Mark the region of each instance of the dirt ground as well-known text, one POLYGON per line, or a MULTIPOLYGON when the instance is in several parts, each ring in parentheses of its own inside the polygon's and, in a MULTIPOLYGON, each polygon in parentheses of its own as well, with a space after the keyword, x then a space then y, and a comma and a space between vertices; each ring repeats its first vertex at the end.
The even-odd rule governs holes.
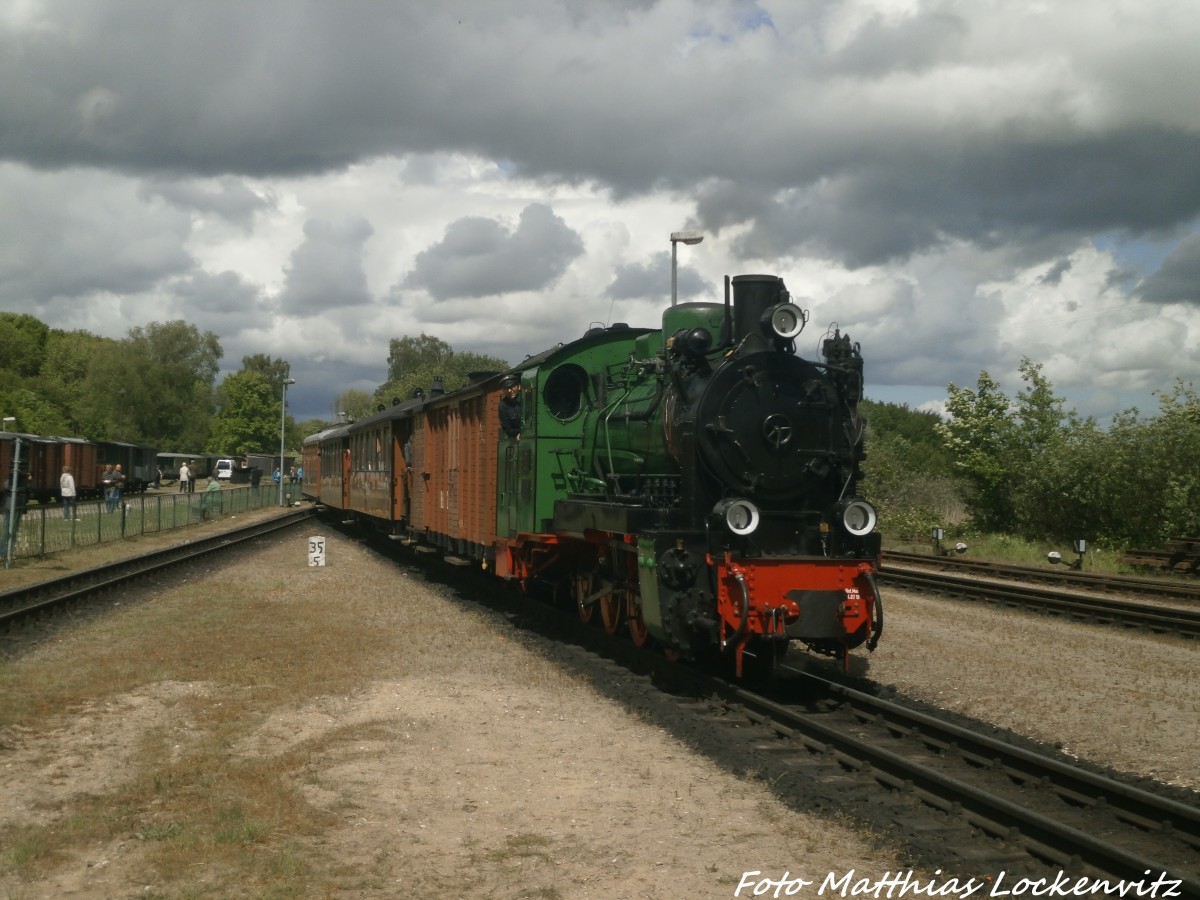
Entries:
MULTIPOLYGON (((592 678, 612 678, 605 662, 575 658, 568 669, 555 659, 564 650, 518 634, 502 617, 483 612, 468 615, 439 588, 405 576, 349 541, 329 537, 329 568, 300 570, 303 548, 295 538, 207 576, 204 588, 217 593, 230 584, 287 579, 278 604, 355 606, 363 626, 395 646, 394 664, 363 672, 355 688, 336 694, 315 693, 266 710, 259 703, 242 712, 228 758, 278 765, 305 804, 325 817, 316 833, 275 836, 304 864, 303 878, 278 876, 249 885, 217 863, 165 876, 158 842, 128 832, 103 843, 76 845, 32 880, 11 872, 0 880, 0 896, 21 898, 261 896, 641 898, 732 897, 747 871, 762 872, 750 880, 799 876, 811 879, 852 868, 879 876, 898 868, 903 860, 841 824, 791 811, 775 800, 763 784, 731 773, 693 752, 665 729, 591 687, 592 678), (445 634, 447 622, 458 622, 457 634, 445 634), (338 586, 353 571, 352 590, 338 586)), ((238 707, 256 689, 250 676, 234 687, 208 679, 151 681, 123 693, 98 697, 76 711, 0 730, 0 826, 56 827, 90 798, 117 793, 149 744, 167 742, 176 757, 198 744, 212 706, 238 707)), ((67 665, 114 624, 84 629, 28 653, 16 666, 67 665)), ((173 817, 150 804, 138 813, 143 821, 163 823, 173 817)), ((175 603, 168 593, 153 602, 175 603)))

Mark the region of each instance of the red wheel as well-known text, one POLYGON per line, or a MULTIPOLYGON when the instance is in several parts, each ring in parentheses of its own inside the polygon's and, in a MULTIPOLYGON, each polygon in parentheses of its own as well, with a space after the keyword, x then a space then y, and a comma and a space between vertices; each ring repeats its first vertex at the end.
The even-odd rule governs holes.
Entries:
POLYGON ((586 624, 591 622, 595 611, 595 602, 585 604, 585 600, 591 593, 592 579, 590 575, 576 575, 575 580, 575 592, 580 619, 586 624))
POLYGON ((611 591, 598 600, 604 629, 608 635, 615 635, 619 629, 624 619, 623 604, 611 591))
POLYGON ((650 635, 648 629, 642 617, 637 595, 631 594, 629 598, 628 622, 631 639, 636 646, 643 647, 650 641, 650 635))

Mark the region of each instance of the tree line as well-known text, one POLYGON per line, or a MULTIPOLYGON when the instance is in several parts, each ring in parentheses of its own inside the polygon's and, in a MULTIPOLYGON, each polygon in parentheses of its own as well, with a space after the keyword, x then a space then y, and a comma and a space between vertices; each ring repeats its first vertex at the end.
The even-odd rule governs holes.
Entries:
MULTIPOLYGON (((259 353, 243 358, 241 369, 216 383, 223 351, 216 335, 180 320, 131 328, 123 339, 104 338, 83 330, 53 329, 28 314, 0 313, 0 411, 16 419, 15 430, 26 433, 146 444, 165 452, 209 452, 239 455, 278 448, 280 433, 280 397, 289 364, 259 353)), ((288 417, 288 447, 298 447, 304 430, 288 417)))
MULTIPOLYGON (((290 369, 288 361, 259 353, 242 358, 242 368, 217 382, 223 351, 216 335, 180 320, 131 328, 123 339, 104 338, 83 330, 55 330, 29 314, 0 314, 0 412, 16 419, 15 430, 29 434, 80 437, 95 441, 121 441, 149 445, 163 452, 198 452, 230 454, 273 453, 279 447, 282 391, 290 369)), ((348 389, 334 399, 329 417, 296 422, 291 415, 284 416, 285 450, 296 453, 305 437, 340 422, 357 420, 429 386, 437 376, 449 391, 464 385, 472 372, 507 370, 506 361, 473 353, 460 353, 438 338, 423 334, 390 341, 387 380, 373 393, 348 389)))
POLYGON ((1151 416, 1132 408, 1117 415, 1107 429, 1067 408, 1037 364, 1025 357, 1019 369, 1024 387, 1012 398, 1005 394, 987 371, 981 371, 974 388, 949 384, 945 418, 894 404, 864 403, 868 432, 865 491, 881 505, 881 527, 893 539, 928 540, 932 527, 958 524, 968 531, 1008 534, 1034 541, 1084 539, 1112 549, 1159 546, 1172 537, 1200 535, 1200 396, 1183 381, 1158 394, 1159 410, 1151 416))

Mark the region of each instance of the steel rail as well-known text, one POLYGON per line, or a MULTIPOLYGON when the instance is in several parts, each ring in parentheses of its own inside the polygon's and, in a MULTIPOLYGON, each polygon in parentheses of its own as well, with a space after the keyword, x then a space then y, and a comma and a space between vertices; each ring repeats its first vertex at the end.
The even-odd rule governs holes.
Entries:
POLYGON ((880 577, 890 585, 947 593, 963 598, 1003 603, 1048 612, 1127 625, 1190 637, 1200 636, 1200 611, 1155 607, 1140 603, 1088 596, 1045 588, 986 582, 940 572, 892 567, 881 570, 880 577))
POLYGON ((788 668, 789 674, 841 699, 869 716, 886 720, 890 727, 908 735, 919 735, 922 741, 936 741, 942 751, 951 748, 983 765, 1001 765, 1016 779, 1028 783, 1052 777, 1051 790, 1070 802, 1102 802, 1118 818, 1138 828, 1156 828, 1169 821, 1174 834, 1200 852, 1200 809, 1078 767, 1044 754, 1029 750, 924 713, 854 689, 814 674, 788 668))
POLYGON ((127 584, 137 579, 229 548, 293 526, 313 516, 312 510, 301 510, 278 518, 251 524, 238 529, 78 572, 59 578, 0 593, 0 628, 16 624, 25 619, 127 584))
POLYGON ((940 556, 900 551, 884 550, 882 572, 886 574, 893 563, 911 566, 921 566, 953 571, 968 571, 1001 579, 1046 583, 1085 589, 1091 588, 1114 592, 1200 602, 1200 584, 1191 584, 1165 578, 1151 578, 1063 569, 1051 569, 1005 564, 953 556, 940 556))
MULTIPOLYGON (((1078 860, 1104 874, 1123 880, 1139 876, 1145 871, 1170 873, 1171 878, 1179 880, 1184 897, 1200 898, 1200 875, 1181 873, 1142 854, 1100 838, 860 738, 845 730, 817 720, 816 716, 776 702, 737 686, 724 683, 716 690, 725 698, 753 712, 787 738, 800 735, 816 749, 832 748, 849 767, 864 771, 889 789, 914 791, 923 803, 945 812, 961 811, 972 825, 998 838, 1012 837, 1015 831, 1032 855, 1064 866, 1078 860)), ((1164 808, 1179 815, 1179 806, 1166 802, 1164 808)), ((908 713, 901 707, 895 707, 894 716, 908 713)), ((1184 821, 1196 819, 1190 811, 1184 821)), ((971 735, 972 742, 983 736, 971 735)))

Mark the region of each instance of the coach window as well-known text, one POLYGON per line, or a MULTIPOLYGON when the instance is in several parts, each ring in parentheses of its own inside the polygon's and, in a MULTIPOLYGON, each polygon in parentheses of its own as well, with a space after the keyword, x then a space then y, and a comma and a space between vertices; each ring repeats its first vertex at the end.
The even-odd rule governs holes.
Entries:
POLYGON ((557 367, 547 378, 543 391, 543 400, 549 412, 560 421, 567 421, 575 417, 580 411, 587 383, 587 373, 580 365, 569 363, 557 367))

